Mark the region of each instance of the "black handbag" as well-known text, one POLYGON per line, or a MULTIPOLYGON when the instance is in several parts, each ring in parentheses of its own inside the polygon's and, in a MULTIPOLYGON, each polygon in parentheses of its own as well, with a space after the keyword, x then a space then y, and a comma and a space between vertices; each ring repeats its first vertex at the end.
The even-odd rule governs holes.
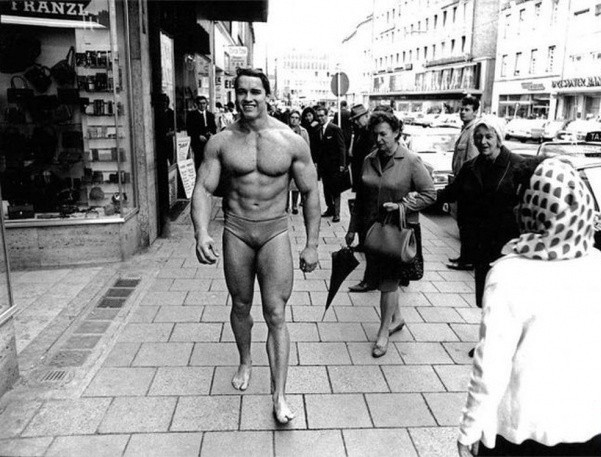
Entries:
POLYGON ((58 107, 58 99, 56 95, 36 95, 29 101, 28 106, 32 119, 39 122, 48 122, 52 121, 52 111, 58 107))
POLYGON ((41 45, 39 40, 34 36, 30 30, 24 31, 9 26, 3 25, 0 34, 0 72, 5 73, 14 73, 21 72, 33 64, 41 52, 41 45))
POLYGON ((67 54, 66 58, 62 60, 57 63, 51 68, 51 72, 52 76, 59 85, 73 85, 76 79, 75 62, 75 48, 71 46, 67 54))
POLYGON ((413 261, 417 253, 417 244, 414 229, 407 226, 406 222, 404 205, 400 204, 398 215, 398 224, 393 223, 393 216, 392 212, 387 213, 383 220, 376 221, 369 229, 365 237, 364 246, 365 251, 371 254, 401 262, 407 264, 413 261))
POLYGON ((57 123, 64 123, 69 121, 72 119, 73 113, 69 106, 65 104, 60 104, 52 110, 51 114, 51 118, 52 122, 57 123))
POLYGON ((10 106, 5 111, 5 121, 10 124, 26 124, 26 116, 24 111, 20 108, 15 106, 10 106))
POLYGON ((349 167, 345 167, 343 171, 338 171, 336 178, 336 188, 339 193, 343 193, 344 192, 352 187, 352 179, 349 167))
POLYGON ((46 126, 47 127, 37 126, 33 131, 31 138, 31 149, 36 162, 43 164, 48 164, 52 162, 56 153, 58 142, 57 135, 53 128, 46 126))
POLYGON ((11 87, 7 89, 7 103, 25 103, 31 100, 34 94, 33 90, 29 88, 27 82, 21 75, 16 75, 11 78, 10 83, 11 87), (16 83, 17 79, 21 81, 22 87, 17 87, 16 83))
POLYGON ((52 81, 50 74, 50 70, 48 67, 37 64, 34 64, 25 71, 24 76, 29 82, 38 92, 45 93, 51 85, 52 81))

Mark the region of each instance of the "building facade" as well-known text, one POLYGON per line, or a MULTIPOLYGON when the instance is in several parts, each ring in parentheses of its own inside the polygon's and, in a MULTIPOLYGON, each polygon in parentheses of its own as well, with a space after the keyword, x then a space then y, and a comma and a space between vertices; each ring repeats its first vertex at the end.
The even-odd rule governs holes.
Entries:
POLYGON ((373 76, 373 50, 372 46, 373 38, 373 17, 371 14, 359 22, 352 32, 342 40, 340 56, 340 65, 341 71, 345 72, 349 78, 349 87, 346 98, 350 105, 361 103, 367 105, 369 101, 369 94, 371 91, 373 76))
POLYGON ((335 99, 330 89, 330 80, 333 73, 333 63, 329 53, 315 50, 292 50, 275 58, 275 73, 276 79, 274 92, 276 97, 292 105, 311 105, 321 102, 330 102, 335 99))
POLYGON ((490 110, 496 51, 498 0, 459 0, 455 1, 427 0, 375 0, 373 15, 374 24, 373 59, 373 88, 369 99, 374 103, 391 103, 396 110, 404 112, 419 112, 430 113, 456 111, 462 97, 467 94, 479 96, 485 111, 490 110))

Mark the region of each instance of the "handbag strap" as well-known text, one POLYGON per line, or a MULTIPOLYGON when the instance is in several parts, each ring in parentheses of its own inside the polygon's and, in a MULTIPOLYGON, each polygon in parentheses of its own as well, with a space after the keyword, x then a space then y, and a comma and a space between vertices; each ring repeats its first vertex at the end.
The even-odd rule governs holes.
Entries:
POLYGON ((407 227, 406 218, 406 211, 405 206, 401 203, 398 204, 399 208, 399 225, 400 229, 403 229, 407 227))
POLYGON ((71 46, 66 57, 66 61, 69 66, 74 68, 75 66, 75 50, 74 46, 71 46))
POLYGON ((20 75, 15 75, 10 79, 11 88, 17 88, 16 84, 15 83, 15 79, 20 80, 22 84, 22 87, 20 88, 26 89, 29 87, 26 80, 20 75))

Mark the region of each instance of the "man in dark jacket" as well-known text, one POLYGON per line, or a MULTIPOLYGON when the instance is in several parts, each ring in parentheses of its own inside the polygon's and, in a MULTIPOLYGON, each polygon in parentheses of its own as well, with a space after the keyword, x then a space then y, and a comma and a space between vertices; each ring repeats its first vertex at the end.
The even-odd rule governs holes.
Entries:
POLYGON ((195 110, 189 112, 186 119, 186 130, 191 139, 191 147, 194 153, 194 159, 196 170, 200 165, 204 155, 204 148, 210 136, 217 132, 217 127, 214 114, 207 110, 208 102, 206 97, 202 96, 198 96, 195 101, 195 110))
POLYGON ((339 127, 331 122, 328 117, 328 110, 324 107, 319 107, 316 111, 318 121, 320 125, 317 132, 318 140, 318 153, 319 161, 318 166, 319 172, 323 182, 325 203, 326 201, 327 209, 322 215, 322 217, 333 217, 332 222, 340 222, 340 191, 338 188, 338 183, 340 175, 345 168, 346 160, 346 148, 342 131, 339 127))
POLYGON ((351 114, 347 108, 347 102, 344 100, 340 102, 341 119, 342 123, 339 123, 338 118, 338 113, 334 114, 333 123, 340 127, 342 130, 345 146, 348 152, 350 147, 352 139, 353 128, 353 124, 350 118, 351 114))

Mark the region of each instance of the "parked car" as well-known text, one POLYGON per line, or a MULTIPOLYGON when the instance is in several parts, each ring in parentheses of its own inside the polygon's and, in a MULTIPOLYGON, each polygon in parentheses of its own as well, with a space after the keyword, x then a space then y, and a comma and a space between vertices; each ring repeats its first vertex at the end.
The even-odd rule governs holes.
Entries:
POLYGON ((441 114, 432 122, 431 127, 444 127, 457 128, 462 129, 463 124, 458 113, 448 114, 441 114))
POLYGON ((402 136, 408 148, 421 156, 424 163, 430 172, 436 188, 442 188, 448 184, 448 177, 452 172, 452 159, 455 143, 459 135, 460 131, 456 129, 440 128, 430 128, 426 129, 412 126, 407 126, 404 130, 402 136))
POLYGON ((413 120, 412 125, 418 125, 424 127, 431 127, 436 120, 440 115, 440 113, 425 114, 423 113, 416 113, 413 120))
POLYGON ((543 135, 542 136, 544 141, 550 141, 554 139, 557 135, 559 131, 565 128, 568 122, 569 121, 557 120, 550 120, 552 121, 547 121, 544 125, 543 135))
POLYGON ((528 140, 537 141, 542 141, 544 130, 544 126, 547 121, 542 119, 511 119, 506 126, 506 135, 505 137, 507 140, 516 139, 523 142, 528 140))
POLYGON ((583 141, 585 138, 587 133, 594 131, 601 131, 601 122, 589 120, 573 120, 567 124, 564 128, 558 131, 555 140, 572 141, 583 141))

